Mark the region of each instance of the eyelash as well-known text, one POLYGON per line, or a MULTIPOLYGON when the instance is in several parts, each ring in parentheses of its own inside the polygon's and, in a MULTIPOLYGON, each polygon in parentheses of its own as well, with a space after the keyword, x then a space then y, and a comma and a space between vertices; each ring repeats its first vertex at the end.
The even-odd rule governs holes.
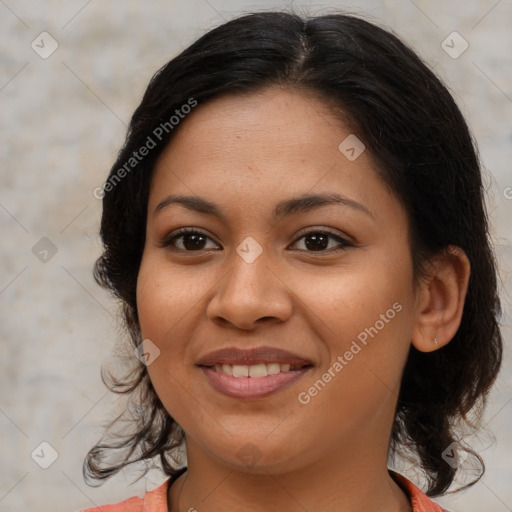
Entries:
MULTIPOLYGON (((303 251, 314 254, 330 254, 342 251, 349 247, 354 247, 354 244, 329 230, 313 229, 304 228, 298 232, 298 238, 294 241, 292 245, 296 243, 301 239, 309 235, 326 235, 339 242, 342 247, 334 250, 330 249, 317 251, 303 251)), ((173 246, 173 242, 187 234, 197 234, 209 239, 212 240, 206 233, 196 228, 188 228, 181 228, 171 236, 167 236, 160 242, 160 247, 164 248, 168 248, 173 251, 191 253, 199 253, 206 250, 204 249, 200 249, 196 251, 188 251, 184 249, 177 248, 173 246)))

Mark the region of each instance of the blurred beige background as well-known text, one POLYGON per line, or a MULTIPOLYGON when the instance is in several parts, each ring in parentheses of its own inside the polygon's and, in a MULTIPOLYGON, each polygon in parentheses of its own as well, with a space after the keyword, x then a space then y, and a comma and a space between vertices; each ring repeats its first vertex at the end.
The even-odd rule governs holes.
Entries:
POLYGON ((0 348, 0 430, 1 434, 0 511, 65 512, 117 501, 152 488, 166 478, 154 473, 130 486, 130 473, 121 474, 97 489, 84 484, 80 470, 84 455, 101 434, 101 425, 109 418, 114 401, 100 380, 100 364, 111 356, 116 340, 122 343, 114 301, 93 282, 92 266, 100 251, 97 235, 101 203, 92 194, 101 185, 123 141, 127 123, 154 71, 212 27, 250 10, 293 7, 298 13, 325 14, 340 9, 363 15, 395 31, 419 52, 451 88, 477 139, 486 173, 490 214, 502 278, 503 334, 506 341, 505 364, 491 398, 485 421, 496 439, 484 438, 481 444, 488 469, 483 479, 469 491, 439 501, 455 512, 503 512, 512 510, 512 410, 510 272, 512 265, 512 0, 413 0, 301 2, 214 0, 156 0, 148 2, 83 0, 63 1, 0 0, 1 60, 0 72, 1 144, 0 223, 3 235, 0 268, 1 339, 0 348), (454 30, 460 34, 449 47, 441 44, 454 30))

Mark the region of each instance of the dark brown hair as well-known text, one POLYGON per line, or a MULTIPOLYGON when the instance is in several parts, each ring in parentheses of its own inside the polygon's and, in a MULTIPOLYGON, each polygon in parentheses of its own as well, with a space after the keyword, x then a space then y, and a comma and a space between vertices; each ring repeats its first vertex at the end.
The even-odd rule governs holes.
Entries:
MULTIPOLYGON (((475 146, 466 123, 448 90, 418 56, 392 33, 362 19, 342 13, 306 18, 288 12, 264 12, 245 15, 211 30, 161 68, 152 79, 130 123, 126 141, 111 169, 104 192, 101 235, 105 250, 95 265, 95 280, 121 300, 124 320, 135 347, 141 343, 136 300, 137 277, 144 246, 149 187, 156 160, 177 129, 168 120, 193 98, 200 105, 222 95, 249 93, 275 84, 322 97, 364 143, 379 164, 379 172, 408 211, 415 276, 420 276, 429 257, 453 244, 464 250, 471 264, 471 275, 460 328, 449 344, 431 353, 422 353, 411 347, 403 376, 390 443, 390 454, 413 452, 428 480, 428 493, 431 497, 446 492, 458 470, 443 460, 442 452, 458 438, 458 424, 471 424, 471 413, 481 411, 501 364, 502 342, 498 322, 500 311, 495 262, 489 239, 481 173, 475 146), (159 132, 158 145, 114 182, 113 177, 148 140, 159 126, 168 128, 159 132)), ((108 383, 112 390, 136 396, 131 405, 134 429, 108 444, 99 443, 88 452, 84 465, 86 480, 108 478, 130 463, 159 457, 165 474, 172 475, 178 470, 172 455, 184 437, 181 429, 164 408, 153 388, 145 364, 138 364, 126 377, 108 383), (105 456, 113 450, 119 450, 118 463, 106 463, 105 456)), ((479 480, 484 470, 482 458, 467 447, 481 465, 479 480)))

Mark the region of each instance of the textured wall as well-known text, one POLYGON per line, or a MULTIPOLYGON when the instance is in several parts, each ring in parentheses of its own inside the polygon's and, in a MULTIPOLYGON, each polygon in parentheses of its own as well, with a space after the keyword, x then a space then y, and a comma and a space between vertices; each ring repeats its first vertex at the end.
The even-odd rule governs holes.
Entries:
MULTIPOLYGON (((193 0, 140 2, 88 0, 56 1, 0 0, 0 23, 2 43, 0 76, 1 134, 0 224, 2 231, 2 252, 0 266, 1 341, 0 348, 0 437, 1 441, 0 510, 72 512, 78 508, 121 500, 163 481, 157 474, 128 487, 128 475, 120 475, 96 490, 85 485, 81 476, 81 462, 115 403, 100 381, 100 364, 111 355, 116 340, 122 341, 113 301, 93 282, 91 270, 99 251, 97 233, 101 205, 92 192, 100 186, 123 140, 126 124, 154 71, 212 26, 249 10, 284 8, 288 2, 269 1, 253 3, 230 0, 193 0)), ((512 1, 377 0, 315 4, 297 2, 293 5, 298 12, 325 13, 340 8, 362 14, 389 27, 411 44, 449 85, 470 124, 479 145, 487 176, 490 212, 501 270, 504 306, 503 333, 509 343, 511 335, 510 283, 512 226, 512 66, 512 1)), ((485 418, 497 440, 482 439, 488 471, 479 484, 459 496, 441 500, 454 511, 497 512, 512 510, 512 359, 507 347, 505 364, 485 418)))

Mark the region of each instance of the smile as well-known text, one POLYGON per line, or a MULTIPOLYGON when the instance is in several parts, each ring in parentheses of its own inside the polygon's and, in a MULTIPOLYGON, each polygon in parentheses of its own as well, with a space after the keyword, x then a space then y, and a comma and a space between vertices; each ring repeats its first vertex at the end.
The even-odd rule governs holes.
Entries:
POLYGON ((266 364, 245 365, 216 364, 213 368, 215 371, 227 375, 239 378, 247 377, 254 378, 259 378, 286 372, 293 371, 300 369, 300 366, 292 366, 289 364, 282 364, 276 363, 266 364))
POLYGON ((314 367, 309 365, 294 369, 288 364, 280 364, 232 365, 223 364, 217 368, 200 366, 200 370, 214 390, 228 397, 240 399, 259 399, 267 397, 283 390, 294 384, 314 367))
POLYGON ((233 398, 254 399, 267 397, 292 385, 314 367, 312 361, 305 357, 276 347, 262 346, 250 348, 229 347, 211 352, 198 359, 196 365, 205 377, 213 389, 222 394, 233 398))

